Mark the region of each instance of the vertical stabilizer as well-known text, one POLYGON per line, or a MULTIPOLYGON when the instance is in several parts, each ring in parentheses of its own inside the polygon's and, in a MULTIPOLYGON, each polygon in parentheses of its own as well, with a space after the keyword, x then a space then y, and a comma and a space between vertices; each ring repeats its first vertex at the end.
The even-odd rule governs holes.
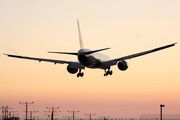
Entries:
POLYGON ((80 28, 78 18, 77 20, 78 30, 79 36, 80 48, 81 49, 83 49, 84 48, 82 38, 80 28))

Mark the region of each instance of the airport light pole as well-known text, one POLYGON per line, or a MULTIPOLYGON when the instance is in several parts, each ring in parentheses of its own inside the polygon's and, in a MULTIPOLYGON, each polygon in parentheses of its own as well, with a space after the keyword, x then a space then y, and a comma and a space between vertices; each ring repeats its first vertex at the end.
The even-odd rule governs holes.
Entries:
POLYGON ((2 118, 4 119, 5 118, 4 115, 5 111, 5 107, 3 105, 0 109, 2 109, 2 118))
POLYGON ((64 120, 67 120, 65 119, 70 120, 71 116, 63 116, 64 120))
POLYGON ((39 118, 39 116, 35 117, 34 115, 33 119, 36 120, 34 119, 39 118))
POLYGON ((13 109, 15 108, 11 108, 7 106, 5 108, 5 119, 9 118, 8 117, 8 109, 13 109))
POLYGON ((18 114, 14 114, 13 112, 13 119, 16 115, 20 115, 18 114))
POLYGON ((29 103, 27 102, 24 103, 20 102, 18 103, 23 105, 26 106, 26 120, 27 120, 27 116, 28 108, 29 105, 34 104, 34 102, 29 103))
POLYGON ((30 119, 33 119, 33 113, 36 113, 40 111, 30 111, 30 119))
POLYGON ((74 120, 75 116, 76 113, 81 112, 79 110, 77 111, 72 110, 74 111, 69 111, 68 109, 68 112, 73 114, 73 120, 74 120))
MULTIPOLYGON (((46 107, 47 109, 51 109, 51 111, 43 111, 46 112, 52 112, 51 115, 51 120, 53 120, 54 116, 54 112, 62 112, 60 111, 55 111, 55 109, 59 109, 59 107, 57 108, 53 108, 55 107, 50 108, 46 107)), ((46 114, 46 115, 50 116, 47 114, 46 114)))
POLYGON ((89 116, 89 120, 91 120, 91 117, 97 115, 95 114, 86 114, 84 115, 89 116))
POLYGON ((161 104, 160 107, 160 120, 162 120, 162 107, 164 107, 166 106, 161 104))
POLYGON ((105 119, 103 120, 107 120, 108 117, 109 119, 109 116, 100 116, 98 117, 105 119))
MULTIPOLYGON (((17 113, 18 111, 9 111, 9 117, 11 117, 11 113, 17 113)), ((13 114, 14 115, 14 114, 13 114)), ((14 117, 14 116, 13 116, 14 117)))

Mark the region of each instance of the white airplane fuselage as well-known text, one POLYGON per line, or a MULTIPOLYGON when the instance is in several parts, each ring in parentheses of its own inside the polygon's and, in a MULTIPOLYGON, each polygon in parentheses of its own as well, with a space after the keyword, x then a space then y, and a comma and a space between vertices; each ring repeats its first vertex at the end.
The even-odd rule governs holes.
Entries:
POLYGON ((79 62, 83 65, 89 68, 101 68, 102 64, 103 61, 107 61, 110 60, 110 57, 106 55, 99 52, 92 53, 92 54, 85 55, 82 53, 86 52, 90 52, 93 50, 87 49, 83 48, 85 49, 81 49, 77 52, 79 53, 78 58, 79 62))

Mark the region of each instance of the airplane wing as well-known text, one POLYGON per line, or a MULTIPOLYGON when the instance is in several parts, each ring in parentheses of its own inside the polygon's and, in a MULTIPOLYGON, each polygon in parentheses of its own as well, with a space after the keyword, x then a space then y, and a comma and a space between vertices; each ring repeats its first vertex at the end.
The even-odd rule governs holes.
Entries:
POLYGON ((151 53, 161 50, 174 46, 176 43, 172 43, 174 44, 170 44, 165 46, 160 47, 150 50, 138 53, 126 56, 118 58, 103 62, 103 68, 110 67, 108 66, 116 65, 117 61, 120 61, 121 59, 121 61, 133 58, 137 57, 151 53))
POLYGON ((48 59, 40 58, 29 57, 25 56, 13 55, 7 54, 3 54, 6 55, 9 57, 19 58, 24 59, 35 60, 40 62, 43 61, 47 62, 51 62, 55 64, 59 63, 60 64, 69 64, 70 66, 70 68, 76 68, 83 69, 86 67, 84 66, 78 62, 69 61, 59 60, 48 59))

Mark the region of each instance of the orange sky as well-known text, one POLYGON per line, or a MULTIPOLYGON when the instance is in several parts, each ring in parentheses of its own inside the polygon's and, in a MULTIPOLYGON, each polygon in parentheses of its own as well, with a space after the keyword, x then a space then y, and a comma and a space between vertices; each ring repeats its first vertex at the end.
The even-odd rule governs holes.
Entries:
MULTIPOLYGON (((94 49, 110 47, 112 49, 102 52, 113 58, 117 58, 154 48, 180 41, 180 7, 179 9, 180 1, 158 0, 145 1, 141 0, 134 1, 130 0, 126 1, 112 0, 87 1, 81 0, 75 1, 71 0, 65 1, 49 1, 45 0, 35 1, 10 0, 8 1, 0 1, 0 53, 18 54, 28 56, 65 60, 78 61, 75 56, 48 54, 47 51, 64 51, 77 52, 79 49, 77 25, 76 20, 79 19, 85 48, 94 49)), ((129 66, 128 70, 124 72, 119 70, 116 65, 112 67, 113 72, 113 76, 103 77, 104 71, 97 69, 93 70, 86 67, 83 78, 77 78, 76 75, 72 75, 67 72, 67 65, 63 65, 59 64, 55 65, 51 63, 41 62, 11 58, 9 58, 4 55, 0 55, 0 106, 9 106, 14 108, 19 111, 21 118, 26 116, 22 111, 26 108, 18 103, 20 102, 30 102, 34 101, 35 103, 29 107, 29 110, 39 110, 38 116, 42 117, 46 117, 43 111, 48 107, 60 107, 61 112, 57 117, 67 116, 71 115, 66 110, 81 110, 76 116, 86 118, 85 113, 96 113, 96 119, 100 116, 109 116, 113 118, 118 117, 139 117, 140 114, 159 114, 159 104, 165 104, 164 113, 169 114, 179 114, 180 108, 180 78, 179 74, 180 68, 179 62, 180 58, 179 42, 176 46, 171 48, 144 56, 128 60, 129 66)))

